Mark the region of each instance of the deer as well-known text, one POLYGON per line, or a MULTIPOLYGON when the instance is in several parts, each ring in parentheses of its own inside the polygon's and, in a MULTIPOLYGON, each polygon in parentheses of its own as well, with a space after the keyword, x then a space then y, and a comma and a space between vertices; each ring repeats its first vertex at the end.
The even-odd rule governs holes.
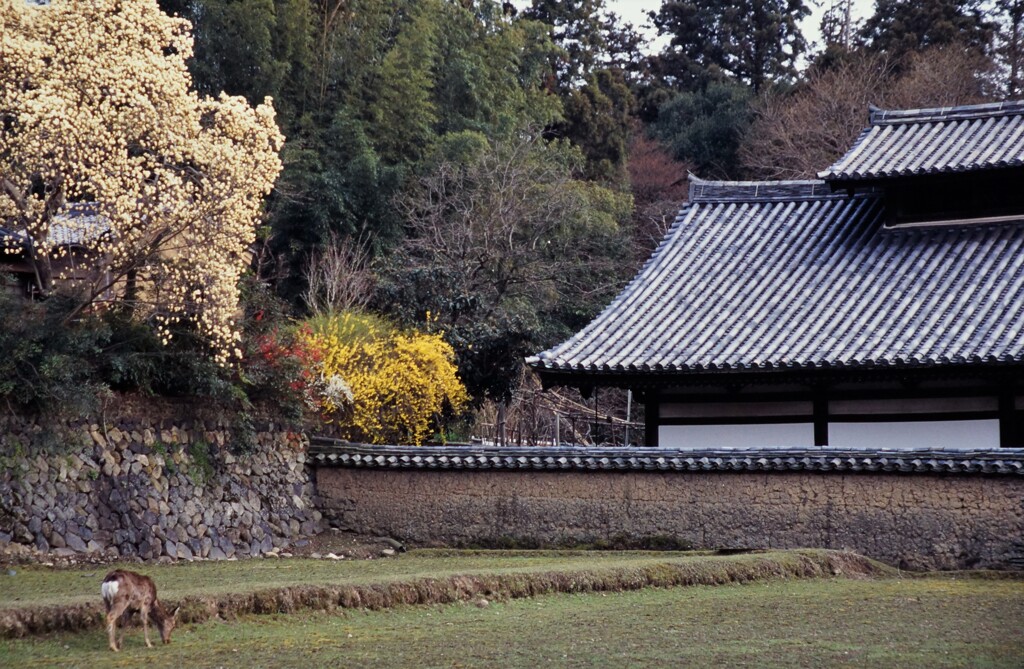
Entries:
POLYGON ((117 622, 126 612, 138 610, 142 620, 145 640, 147 647, 152 648, 148 631, 148 624, 150 615, 158 628, 164 645, 170 643, 171 633, 175 626, 180 606, 168 613, 158 599, 156 587, 152 579, 142 574, 124 570, 114 570, 107 574, 101 585, 101 594, 104 600, 109 644, 111 649, 117 653, 120 649, 120 644, 116 637, 117 622))

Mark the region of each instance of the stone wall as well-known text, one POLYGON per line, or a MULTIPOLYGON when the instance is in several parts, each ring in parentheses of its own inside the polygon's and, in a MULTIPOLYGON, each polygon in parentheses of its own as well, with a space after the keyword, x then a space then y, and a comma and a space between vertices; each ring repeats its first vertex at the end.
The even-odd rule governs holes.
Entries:
POLYGON ((623 537, 637 540, 668 537, 702 548, 783 548, 814 547, 849 549, 904 568, 932 569, 1024 567, 1024 476, 815 472, 541 471, 487 471, 389 468, 386 460, 381 468, 320 467, 316 475, 323 512, 335 525, 360 532, 386 534, 411 542, 469 544, 511 539, 557 544, 623 537))
POLYGON ((233 453, 237 434, 227 417, 210 416, 194 406, 138 402, 122 405, 101 420, 57 423, 22 417, 0 418, 0 544, 22 544, 63 555, 88 554, 126 558, 230 558, 277 552, 302 543, 319 530, 320 514, 313 506, 314 489, 306 468, 307 437, 267 421, 255 426, 255 442, 246 453, 233 453))

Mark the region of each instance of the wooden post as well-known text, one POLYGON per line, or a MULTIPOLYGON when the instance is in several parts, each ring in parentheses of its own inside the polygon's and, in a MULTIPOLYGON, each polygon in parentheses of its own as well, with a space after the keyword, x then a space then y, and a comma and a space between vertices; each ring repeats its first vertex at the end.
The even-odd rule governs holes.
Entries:
POLYGON ((1000 391, 998 398, 999 431, 1000 439, 1000 447, 1024 447, 1024 419, 1022 419, 1023 412, 1017 410, 1015 394, 1012 389, 1000 391))
POLYGON ((813 420, 814 442, 815 446, 828 446, 829 441, 828 416, 828 401, 822 390, 817 390, 813 400, 813 420))
POLYGON ((658 440, 659 406, 659 393, 653 389, 645 393, 645 445, 648 447, 655 447, 659 446, 658 440))
POLYGON ((507 446, 506 415, 506 404, 503 399, 498 405, 498 414, 497 418, 498 428, 498 444, 502 446, 507 446))
POLYGON ((628 388, 627 395, 626 420, 624 434, 624 442, 623 446, 629 448, 629 432, 631 417, 632 395, 632 390, 628 388))

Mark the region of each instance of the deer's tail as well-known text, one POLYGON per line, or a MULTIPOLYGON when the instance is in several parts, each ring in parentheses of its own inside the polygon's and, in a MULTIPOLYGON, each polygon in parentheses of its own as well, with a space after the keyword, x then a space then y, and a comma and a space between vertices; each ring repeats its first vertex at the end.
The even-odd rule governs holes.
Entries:
POLYGON ((108 580, 104 580, 101 586, 101 594, 108 608, 119 590, 119 582, 117 578, 113 578, 108 580))

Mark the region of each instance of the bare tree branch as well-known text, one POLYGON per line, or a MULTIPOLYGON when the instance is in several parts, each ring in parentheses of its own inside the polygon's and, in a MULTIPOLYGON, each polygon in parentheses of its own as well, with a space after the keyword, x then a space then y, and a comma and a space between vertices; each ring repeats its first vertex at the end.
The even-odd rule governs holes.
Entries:
POLYGON ((372 296, 375 280, 370 264, 372 259, 369 245, 366 239, 341 238, 333 233, 325 249, 321 252, 311 256, 305 270, 307 285, 304 300, 311 312, 319 314, 364 307, 372 296))

